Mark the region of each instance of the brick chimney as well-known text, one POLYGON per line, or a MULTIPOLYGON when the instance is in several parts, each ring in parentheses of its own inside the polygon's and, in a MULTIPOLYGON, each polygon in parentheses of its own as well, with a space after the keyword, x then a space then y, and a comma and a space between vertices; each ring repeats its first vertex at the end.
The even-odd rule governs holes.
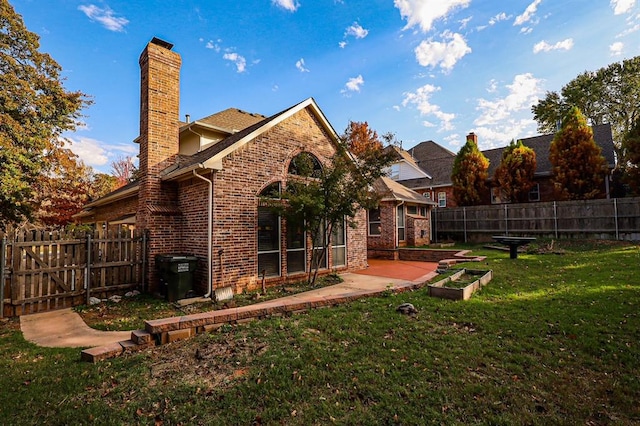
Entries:
POLYGON ((148 246, 149 290, 156 290, 157 280, 155 268, 155 254, 176 252, 180 240, 179 229, 175 217, 177 207, 173 207, 177 198, 177 189, 173 183, 162 183, 160 172, 175 163, 179 150, 179 94, 181 56, 171 50, 174 45, 153 37, 142 53, 139 60, 141 75, 140 118, 140 135, 136 140, 139 144, 139 158, 140 186, 138 194, 138 205, 136 215, 136 228, 148 231, 149 241, 148 246))
POLYGON ((160 187, 161 183, 160 172, 174 162, 179 150, 178 136, 179 120, 179 84, 181 60, 180 55, 170 50, 173 45, 154 37, 141 54, 139 61, 141 72, 140 125, 140 135, 137 140, 140 144, 139 157, 139 167, 141 179, 137 222, 139 227, 148 228, 149 207, 157 204, 161 205, 165 201, 159 198, 161 194, 160 187))
POLYGON ((466 138, 467 142, 468 140, 472 140, 475 144, 477 147, 478 143, 478 137, 474 132, 470 132, 467 136, 466 138))

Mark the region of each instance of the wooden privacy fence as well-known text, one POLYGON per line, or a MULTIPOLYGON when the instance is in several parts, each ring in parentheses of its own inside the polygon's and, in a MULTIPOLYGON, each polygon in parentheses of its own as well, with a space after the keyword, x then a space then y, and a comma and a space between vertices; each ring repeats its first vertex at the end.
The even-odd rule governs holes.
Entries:
POLYGON ((0 317, 13 316, 64 308, 88 303, 90 297, 105 298, 115 294, 142 287, 145 280, 146 237, 144 233, 131 234, 131 231, 120 230, 101 235, 97 233, 76 233, 61 231, 32 231, 4 234, 0 232, 1 243, 0 256, 0 317))
POLYGON ((432 225, 434 241, 442 241, 450 239, 461 241, 489 241, 492 235, 503 235, 560 238, 592 238, 640 241, 640 198, 629 198, 514 204, 435 209, 432 214, 432 225))

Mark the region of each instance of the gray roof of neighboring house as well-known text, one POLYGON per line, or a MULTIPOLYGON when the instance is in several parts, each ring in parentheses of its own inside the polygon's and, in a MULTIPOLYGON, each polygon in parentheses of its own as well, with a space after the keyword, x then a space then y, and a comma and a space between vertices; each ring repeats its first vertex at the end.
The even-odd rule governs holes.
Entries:
MULTIPOLYGON (((451 185, 451 174, 456 154, 432 141, 427 141, 419 144, 408 151, 424 171, 431 175, 432 179, 424 178, 405 180, 401 183, 411 188, 418 188, 447 186, 451 185)), ((549 158, 549 148, 555 134, 547 134, 533 137, 519 139, 527 146, 533 149, 536 153, 537 166, 536 175, 545 176, 550 174, 552 168, 549 158)), ((594 138, 610 168, 615 168, 615 149, 610 124, 592 126, 594 138)), ((481 151, 490 160, 489 177, 492 177, 501 160, 505 147, 481 151)))
MULTIPOLYGON (((518 139, 526 146, 531 148, 535 151, 537 164, 536 171, 536 175, 543 176, 551 174, 552 166, 549 158, 550 146, 555 134, 547 134, 528 138, 518 139)), ((602 154, 606 160, 610 168, 615 168, 615 151, 610 124, 597 125, 592 127, 595 142, 602 150, 602 154)), ((507 147, 504 147, 481 151, 490 160, 489 173, 489 177, 492 177, 501 160, 503 151, 507 147)))

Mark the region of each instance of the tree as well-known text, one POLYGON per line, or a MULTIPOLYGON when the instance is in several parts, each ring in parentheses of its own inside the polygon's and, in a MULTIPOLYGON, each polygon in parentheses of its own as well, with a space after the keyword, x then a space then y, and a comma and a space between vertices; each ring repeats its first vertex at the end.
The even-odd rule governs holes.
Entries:
MULTIPOLYGON (((377 200, 370 190, 374 181, 384 174, 391 161, 391 156, 375 140, 365 141, 359 157, 355 157, 348 151, 349 139, 343 139, 338 146, 337 152, 324 164, 320 164, 311 154, 303 152, 294 158, 290 166, 287 184, 282 192, 280 201, 265 196, 261 201, 286 220, 287 226, 301 226, 315 248, 307 262, 308 280, 311 285, 315 284, 319 266, 322 259, 326 259, 330 236, 344 223, 352 227, 356 226, 355 218, 360 209, 373 207, 377 200)), ((377 139, 377 134, 368 132, 369 137, 377 139)))
POLYGON ((622 143, 624 169, 625 173, 623 179, 630 189, 633 195, 640 195, 640 117, 636 120, 635 124, 625 136, 622 143))
POLYGON ((68 149, 58 147, 47 154, 49 165, 47 174, 42 174, 34 185, 35 193, 34 199, 37 208, 34 212, 34 221, 38 224, 48 226, 64 226, 72 222, 72 216, 82 210, 82 206, 87 203, 92 192, 93 180, 92 169, 84 165, 75 154, 68 149))
MULTIPOLYGON (((342 136, 343 140, 347 141, 348 150, 356 156, 360 156, 364 151, 381 149, 383 145, 378 136, 377 131, 370 129, 367 122, 358 122, 350 121, 342 136)), ((385 134, 385 138, 388 137, 394 138, 389 134, 385 134)))
POLYGON ((552 179, 554 183, 554 188, 557 194, 566 199, 592 199, 601 191, 603 180, 607 172, 607 164, 605 159, 602 155, 600 147, 594 142, 592 129, 587 125, 586 118, 577 107, 572 107, 562 123, 562 127, 551 142, 549 158, 552 165, 552 179))
POLYGON ((534 150, 526 146, 520 141, 516 142, 512 141, 509 146, 504 149, 500 163, 494 173, 494 180, 505 196, 510 200, 516 202, 523 202, 527 201, 528 193, 534 184, 534 176, 536 168, 536 155, 534 150))
POLYGON ((116 189, 120 187, 124 186, 132 181, 137 172, 137 170, 133 162, 132 157, 128 156, 124 157, 121 157, 111 163, 113 177, 114 176, 117 181, 116 189))
POLYGON ((623 135, 627 133, 640 116, 640 61, 640 55, 633 58, 609 65, 594 72, 586 71, 575 78, 561 89, 561 94, 554 92, 547 92, 545 98, 531 108, 535 118, 538 123, 538 130, 543 133, 555 133, 560 122, 574 106, 579 108, 593 126, 609 122, 612 126, 614 139, 618 144, 618 148, 623 135))
POLYGON ((468 137, 466 142, 455 157, 452 172, 453 195, 458 205, 463 206, 478 205, 481 201, 483 193, 486 189, 486 182, 488 175, 489 160, 482 154, 472 136, 468 137))
POLYGON ((91 189, 89 196, 89 201, 99 198, 119 188, 119 181, 115 176, 103 173, 94 173, 92 180, 91 189))
POLYGON ((60 76, 61 67, 47 54, 39 52, 39 39, 37 35, 27 30, 21 18, 6 0, 0 0, 0 229, 30 216, 34 209, 34 191, 33 184, 44 173, 48 173, 48 160, 47 153, 62 145, 61 134, 65 131, 75 129, 80 109, 89 103, 81 92, 69 92, 64 89, 60 76))

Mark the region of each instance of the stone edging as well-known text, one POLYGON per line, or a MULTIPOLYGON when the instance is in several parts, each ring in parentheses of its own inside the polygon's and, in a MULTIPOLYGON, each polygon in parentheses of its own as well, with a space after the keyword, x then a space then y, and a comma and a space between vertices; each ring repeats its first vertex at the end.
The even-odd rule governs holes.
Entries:
POLYGON ((400 286, 382 290, 368 291, 358 291, 332 296, 314 296, 298 300, 283 301, 279 299, 241 307, 207 312, 175 317, 145 321, 145 329, 132 331, 130 340, 123 341, 108 345, 86 349, 81 352, 81 360, 93 363, 116 357, 124 353, 140 351, 148 348, 189 338, 202 333, 210 332, 226 324, 236 324, 257 319, 275 316, 290 315, 318 308, 334 306, 351 302, 366 297, 380 296, 390 291, 397 294, 422 288, 427 283, 408 283, 400 286))

